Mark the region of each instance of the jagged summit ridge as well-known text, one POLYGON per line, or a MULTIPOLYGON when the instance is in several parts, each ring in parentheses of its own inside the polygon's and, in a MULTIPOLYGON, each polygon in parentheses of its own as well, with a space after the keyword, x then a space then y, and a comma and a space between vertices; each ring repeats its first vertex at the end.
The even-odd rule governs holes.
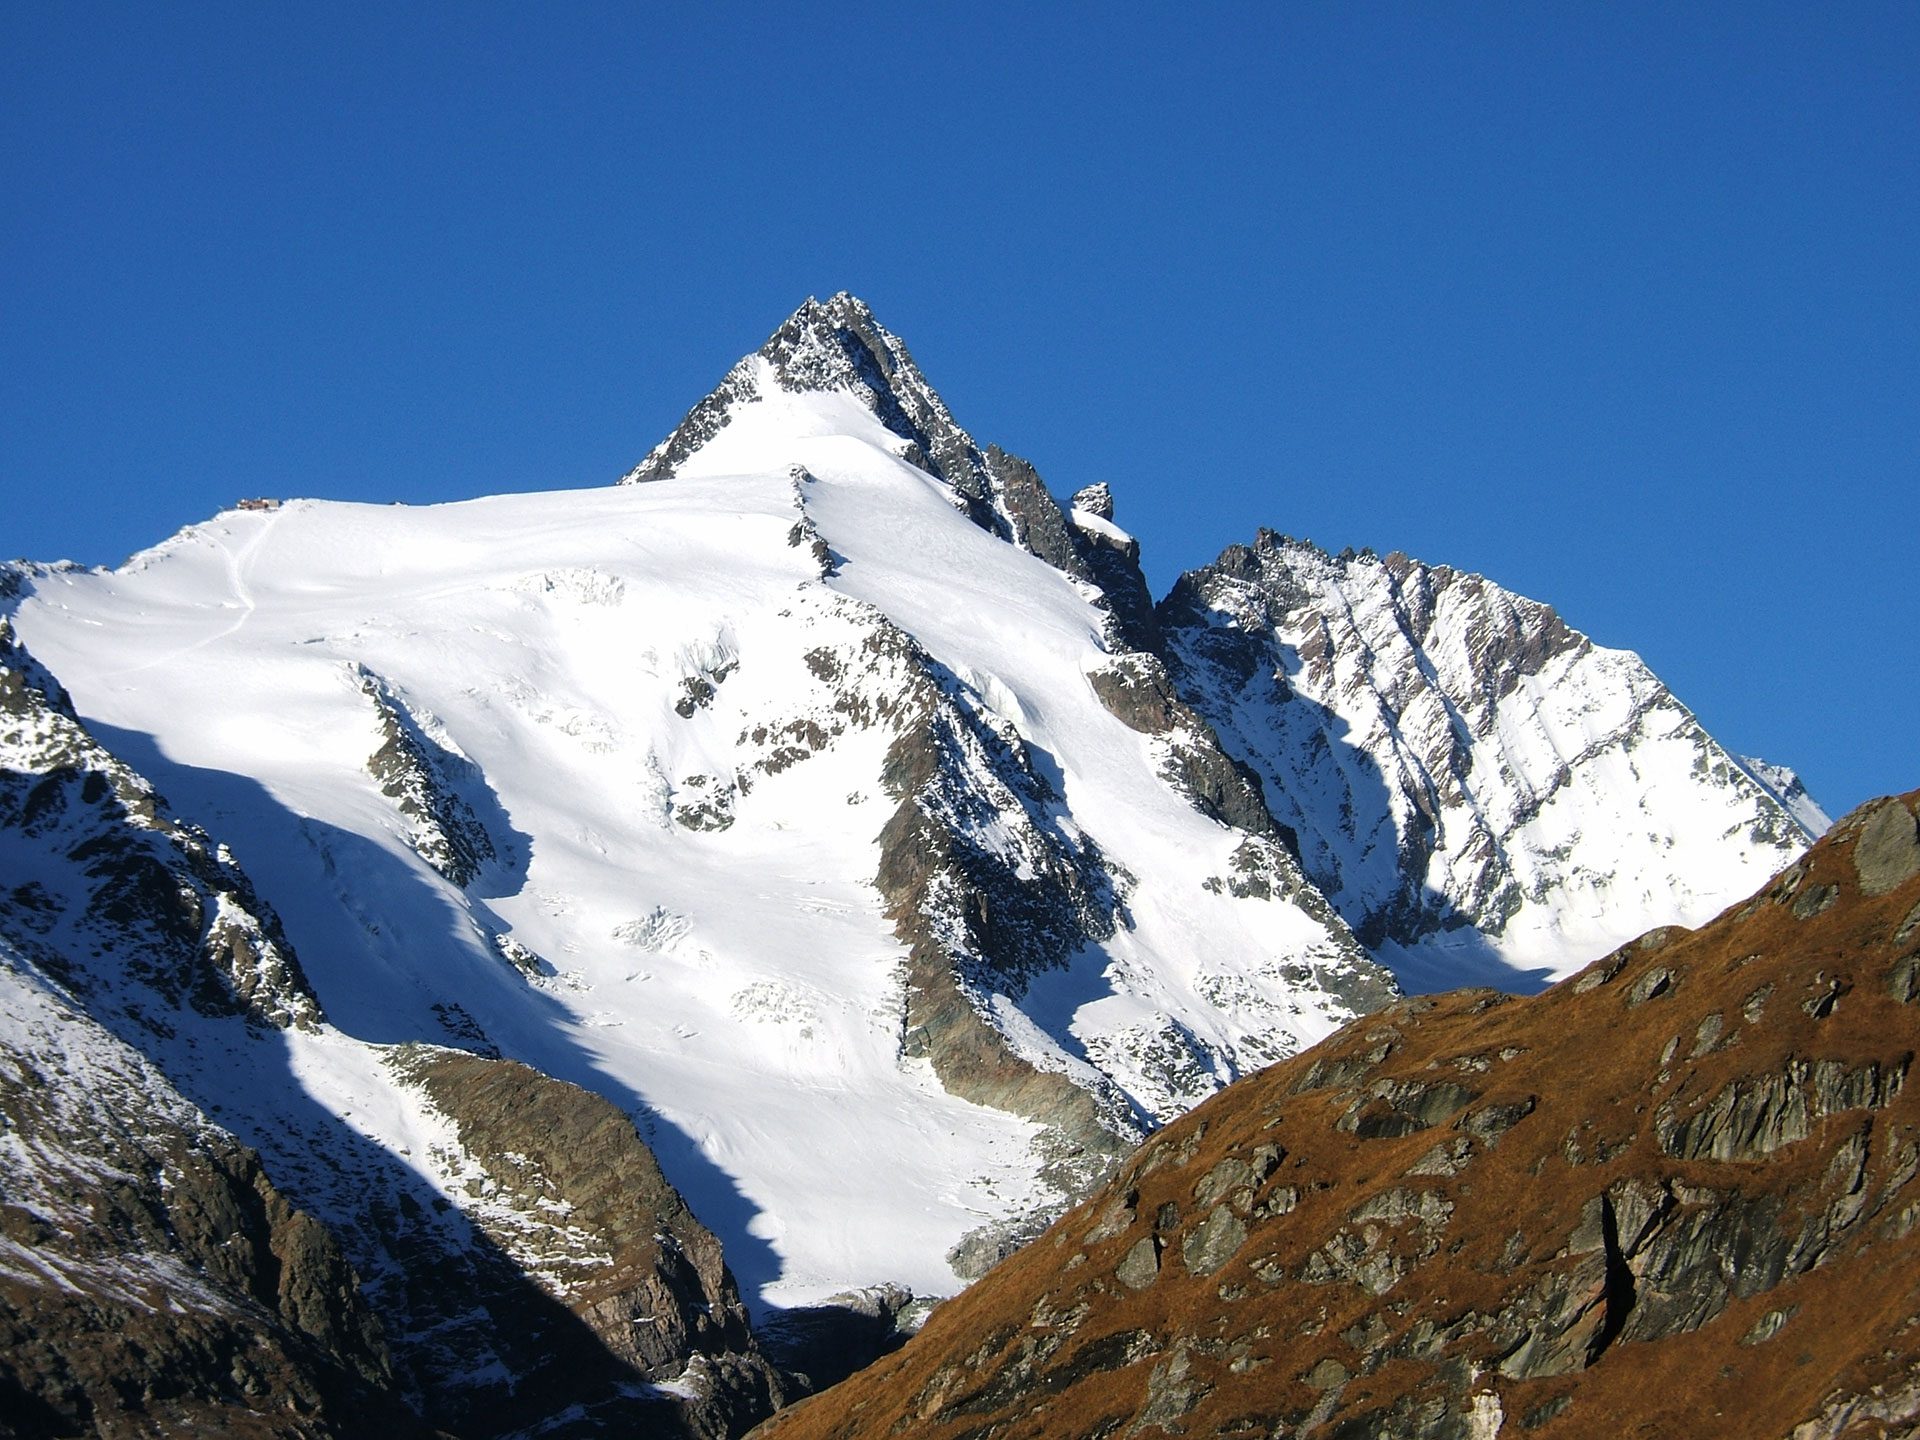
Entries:
POLYGON ((949 486, 956 504, 975 524, 1030 551, 1079 579, 1091 579, 1066 515, 1028 463, 993 446, 982 448, 958 422, 913 360, 904 343, 877 320, 865 302, 843 290, 824 303, 810 296, 755 353, 736 363, 713 392, 697 403, 675 430, 620 480, 623 485, 671 478, 749 409, 776 391, 791 395, 836 394, 854 398, 897 440, 896 454, 949 486))
POLYGON ((1215 564, 1183 575, 1158 609, 1175 677, 1234 757, 1260 773, 1277 819, 1297 833, 1304 866, 1369 948, 1425 988, 1534 968, 1557 972, 1658 922, 1695 922, 1799 853, 1824 818, 1810 802, 1798 812, 1754 773, 1716 743, 1635 654, 1597 646, 1552 610, 1475 574, 1367 551, 1336 554, 1264 529, 1252 546, 1230 546, 1215 564))
POLYGON ((988 494, 983 455, 918 369, 903 342, 879 324, 867 304, 844 291, 823 303, 811 296, 755 352, 736 363, 713 392, 699 402, 677 428, 623 478, 623 485, 667 479, 732 420, 739 407, 760 401, 767 380, 788 393, 835 392, 854 397, 906 445, 902 457, 947 480, 960 493, 983 502, 988 494))

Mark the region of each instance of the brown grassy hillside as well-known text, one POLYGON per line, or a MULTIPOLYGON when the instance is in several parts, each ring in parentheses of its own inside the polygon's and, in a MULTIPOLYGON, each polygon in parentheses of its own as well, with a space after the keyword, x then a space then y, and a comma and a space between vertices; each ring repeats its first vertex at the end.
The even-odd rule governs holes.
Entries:
POLYGON ((1920 1022, 1920 840, 1911 795, 1862 807, 1761 894, 1697 931, 1655 931, 1536 999, 1476 991, 1404 1001, 1356 1023, 1314 1050, 1235 1085, 1155 1137, 1092 1199, 939 1311, 906 1348, 755 1431, 760 1440, 887 1436, 1083 1440, 1124 1434, 1259 1437, 1789 1437, 1799 1440, 1920 1435, 1920 1090, 1905 1090, 1920 1022))

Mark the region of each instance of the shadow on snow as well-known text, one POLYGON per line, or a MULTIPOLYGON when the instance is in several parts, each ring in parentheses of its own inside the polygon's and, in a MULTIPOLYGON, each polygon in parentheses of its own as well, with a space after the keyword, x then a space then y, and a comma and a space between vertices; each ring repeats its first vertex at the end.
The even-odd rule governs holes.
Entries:
MULTIPOLYGON (((277 912, 331 1025, 354 1039, 382 1045, 421 1042, 471 1049, 476 1038, 447 1004, 450 999, 504 1055, 603 1096, 629 1114, 697 1218, 720 1238, 729 1266, 749 1301, 781 1272, 778 1253, 748 1228, 760 1211, 704 1153, 695 1139, 664 1118, 630 1085, 605 1071, 570 1033, 578 1018, 495 953, 490 939, 508 928, 472 890, 462 897, 423 864, 356 833, 295 813, 250 777, 180 764, 165 757, 149 734, 88 722, 97 740, 152 782, 176 817, 199 825, 228 846, 262 898, 277 912)), ((364 1147, 367 1143, 334 1121, 332 1138, 364 1147)), ((516 865, 523 879, 531 848, 522 836, 516 865)), ((243 1136, 271 1154, 278 1148, 243 1136)), ((502 893, 483 879, 475 888, 502 893)))

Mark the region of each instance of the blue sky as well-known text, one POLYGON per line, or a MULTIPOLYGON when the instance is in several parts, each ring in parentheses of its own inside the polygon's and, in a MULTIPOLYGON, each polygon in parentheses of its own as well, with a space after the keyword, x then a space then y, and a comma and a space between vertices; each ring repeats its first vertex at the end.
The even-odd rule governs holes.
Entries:
POLYGON ((0 6, 0 552, 109 564, 246 494, 418 502, 612 480, 807 294, 853 289, 904 339, 970 430, 1034 460, 1057 492, 1107 479, 1158 587, 1259 527, 1471 568, 1552 604, 1601 643, 1636 649, 1727 745, 1799 767, 1831 810, 1920 779, 1920 9, 1909 4, 1074 6, 311 5, 0 6))

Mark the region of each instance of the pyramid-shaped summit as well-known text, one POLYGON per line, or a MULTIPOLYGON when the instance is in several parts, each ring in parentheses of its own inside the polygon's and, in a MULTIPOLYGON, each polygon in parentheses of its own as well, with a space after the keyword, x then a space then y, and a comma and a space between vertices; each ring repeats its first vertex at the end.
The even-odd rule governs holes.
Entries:
POLYGON ((623 478, 622 484, 667 479, 731 422, 740 407, 760 401, 768 384, 790 394, 837 392, 855 397, 897 436, 919 450, 913 459, 963 492, 985 493, 980 450, 960 427, 914 363, 903 342, 880 325, 865 302, 843 290, 823 303, 811 296, 755 352, 737 363, 714 391, 698 403, 678 427, 623 478))
POLYGON ((1015 543, 1079 579, 1093 579, 1083 543, 1030 464, 991 445, 983 449, 956 419, 915 363, 904 342, 878 322, 865 302, 843 290, 824 302, 810 296, 757 350, 737 363, 712 392, 694 406, 674 431, 621 479, 624 485, 672 478, 751 408, 775 393, 791 396, 840 395, 852 397, 898 440, 899 456, 946 483, 957 505, 976 525, 1015 543))

